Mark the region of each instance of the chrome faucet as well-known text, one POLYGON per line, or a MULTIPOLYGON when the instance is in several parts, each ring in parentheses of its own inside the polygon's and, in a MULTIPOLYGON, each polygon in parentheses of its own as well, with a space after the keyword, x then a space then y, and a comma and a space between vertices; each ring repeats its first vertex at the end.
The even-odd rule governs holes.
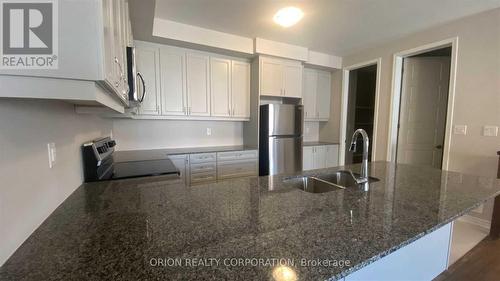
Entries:
POLYGON ((368 182, 368 160, 369 142, 369 138, 365 130, 361 129, 357 129, 353 134, 349 151, 354 152, 356 152, 357 148, 357 140, 359 136, 360 135, 361 135, 363 139, 363 147, 362 164, 360 177, 358 178, 353 175, 354 178, 358 184, 368 182))

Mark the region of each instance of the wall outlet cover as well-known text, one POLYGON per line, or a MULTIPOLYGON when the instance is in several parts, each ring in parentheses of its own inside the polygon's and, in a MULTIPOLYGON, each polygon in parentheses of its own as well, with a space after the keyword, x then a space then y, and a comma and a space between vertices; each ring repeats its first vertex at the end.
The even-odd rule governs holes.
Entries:
POLYGON ((483 128, 483 136, 496 137, 498 134, 498 128, 497 126, 485 125, 483 128))
POLYGON ((213 133, 212 132, 211 128, 207 128, 206 131, 207 136, 209 136, 213 133))
POLYGON ((453 133, 456 135, 466 135, 467 133, 467 125, 454 125, 453 129, 453 133))

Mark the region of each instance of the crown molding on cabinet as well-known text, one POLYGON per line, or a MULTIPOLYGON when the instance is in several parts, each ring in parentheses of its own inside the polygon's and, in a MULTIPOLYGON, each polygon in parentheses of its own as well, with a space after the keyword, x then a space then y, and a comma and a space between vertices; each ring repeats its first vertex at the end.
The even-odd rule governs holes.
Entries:
POLYGON ((154 18, 153 27, 153 36, 182 41, 206 46, 230 50, 231 51, 239 52, 247 54, 253 54, 253 40, 250 38, 217 31, 167 20, 159 18, 154 18))
POLYGON ((292 59, 300 61, 307 61, 308 57, 308 49, 305 47, 298 46, 284 43, 265 39, 259 38, 255 38, 255 54, 261 54, 268 55, 285 58, 292 59))
POLYGON ((227 51, 237 53, 244 56, 262 55, 266 55, 302 61, 307 65, 323 68, 327 68, 340 69, 342 65, 342 58, 333 55, 312 51, 305 47, 285 43, 261 38, 258 37, 254 39, 237 35, 222 32, 200 27, 154 17, 153 26, 153 36, 160 38, 182 43, 189 46, 180 46, 191 48, 196 47, 204 51, 212 51, 217 48, 219 52, 227 51))

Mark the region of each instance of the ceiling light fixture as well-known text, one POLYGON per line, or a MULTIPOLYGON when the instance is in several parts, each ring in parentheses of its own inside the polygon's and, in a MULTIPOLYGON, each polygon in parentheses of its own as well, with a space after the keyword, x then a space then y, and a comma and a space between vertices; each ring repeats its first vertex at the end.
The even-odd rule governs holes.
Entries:
POLYGON ((289 27, 294 25, 298 22, 303 18, 304 14, 301 9, 294 7, 287 7, 281 9, 277 11, 273 18, 274 22, 284 27, 289 27))

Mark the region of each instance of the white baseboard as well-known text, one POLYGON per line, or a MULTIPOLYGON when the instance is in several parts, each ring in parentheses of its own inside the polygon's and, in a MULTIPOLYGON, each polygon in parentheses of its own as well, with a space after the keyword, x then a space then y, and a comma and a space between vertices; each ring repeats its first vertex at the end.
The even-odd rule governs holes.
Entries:
POLYGON ((483 219, 468 215, 465 215, 457 219, 463 222, 469 223, 486 229, 489 230, 491 225, 491 221, 483 219))

